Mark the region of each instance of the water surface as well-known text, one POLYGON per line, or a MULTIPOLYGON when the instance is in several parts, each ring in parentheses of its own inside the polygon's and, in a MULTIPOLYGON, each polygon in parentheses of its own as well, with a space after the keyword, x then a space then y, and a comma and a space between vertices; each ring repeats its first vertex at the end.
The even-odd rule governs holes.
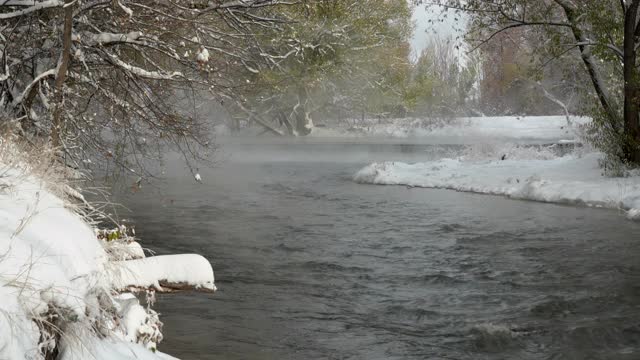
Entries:
POLYGON ((187 359, 640 359, 640 224, 628 221, 616 211, 562 206, 450 191, 355 184, 351 176, 368 162, 381 160, 420 161, 437 157, 449 150, 445 147, 407 147, 400 144, 262 144, 223 145, 222 161, 215 169, 201 172, 205 183, 195 184, 186 171, 173 171, 155 187, 124 199, 144 245, 160 254, 196 251, 212 261, 219 290, 215 295, 179 294, 160 296, 156 306, 165 324, 162 351, 187 359))

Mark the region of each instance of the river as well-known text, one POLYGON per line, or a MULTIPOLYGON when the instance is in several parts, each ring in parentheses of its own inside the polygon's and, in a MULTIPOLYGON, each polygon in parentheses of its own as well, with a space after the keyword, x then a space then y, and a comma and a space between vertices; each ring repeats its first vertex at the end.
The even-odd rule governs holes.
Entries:
POLYGON ((448 150, 446 146, 409 146, 397 144, 241 144, 223 143, 217 167, 201 172, 204 182, 199 185, 184 171, 168 171, 166 179, 122 200, 133 212, 129 214, 144 245, 159 254, 197 252, 212 261, 219 291, 212 295, 186 293, 159 296, 156 306, 166 327, 160 350, 187 359, 640 359, 640 223, 628 221, 616 211, 555 205, 443 190, 355 184, 351 176, 368 162, 383 160, 418 161, 440 156, 448 150))

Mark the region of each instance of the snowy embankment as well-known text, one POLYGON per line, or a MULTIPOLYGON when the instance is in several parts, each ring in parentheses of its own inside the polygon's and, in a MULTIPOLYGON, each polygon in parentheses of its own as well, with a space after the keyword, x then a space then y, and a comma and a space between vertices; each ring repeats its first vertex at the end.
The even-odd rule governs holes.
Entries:
MULTIPOLYGON (((481 143, 489 141, 501 141, 522 142, 533 141, 541 143, 565 142, 573 142, 579 137, 580 126, 588 123, 591 119, 583 117, 549 116, 497 116, 496 117, 432 118, 353 119, 331 120, 320 122, 314 127, 309 135, 302 137, 308 139, 331 139, 340 141, 350 141, 367 139, 371 141, 383 139, 411 140, 421 142, 456 144, 465 143, 481 143)), ((237 132, 233 132, 225 125, 216 126, 217 135, 246 136, 273 136, 269 132, 265 133, 263 127, 253 124, 237 132)))
POLYGON ((562 157, 556 157, 547 152, 536 156, 533 150, 522 149, 506 156, 503 161, 499 152, 495 153, 492 160, 483 160, 476 157, 463 157, 412 164, 393 162, 374 163, 363 168, 354 176, 354 180, 360 183, 440 188, 479 193, 501 195, 516 199, 523 199, 554 203, 575 204, 625 210, 629 218, 640 219, 640 174, 636 173, 624 178, 611 178, 603 176, 597 161, 601 155, 597 153, 573 154, 562 157), (524 156, 517 156, 522 151, 529 152, 524 156))
POLYGON ((543 142, 554 142, 562 140, 575 140, 577 136, 576 128, 589 122, 589 118, 579 117, 571 117, 568 121, 565 116, 530 116, 524 117, 506 116, 498 117, 481 117, 446 119, 425 119, 417 118, 383 119, 379 121, 375 119, 344 121, 334 126, 315 127, 310 135, 314 137, 361 137, 406 138, 442 138, 451 140, 462 139, 476 143, 482 142, 488 139, 507 139, 513 141, 520 141, 533 140, 543 142))
POLYGON ((122 228, 112 231, 97 231, 88 221, 82 206, 73 204, 68 198, 82 198, 56 175, 63 170, 51 168, 50 161, 41 161, 39 166, 25 160, 24 154, 0 139, 0 359, 37 359, 54 358, 62 360, 79 359, 167 359, 172 357, 156 351, 157 343, 162 340, 161 323, 156 312, 142 305, 130 291, 167 291, 195 288, 215 291, 213 272, 208 261, 198 255, 161 256, 146 258, 139 244, 122 228))

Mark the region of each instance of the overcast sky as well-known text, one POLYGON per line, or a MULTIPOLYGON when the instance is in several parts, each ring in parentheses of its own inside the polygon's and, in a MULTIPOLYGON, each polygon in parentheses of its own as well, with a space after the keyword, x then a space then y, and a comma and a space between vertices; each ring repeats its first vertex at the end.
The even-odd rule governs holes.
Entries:
POLYGON ((452 16, 447 17, 443 22, 429 23, 429 20, 437 20, 441 15, 441 11, 439 7, 434 6, 428 7, 422 5, 413 7, 413 15, 412 17, 415 25, 414 34, 411 41, 411 44, 414 55, 419 54, 426 45, 429 38, 435 36, 436 34, 442 36, 455 36, 461 33, 455 29, 456 25, 460 28, 460 23, 456 24, 452 16))

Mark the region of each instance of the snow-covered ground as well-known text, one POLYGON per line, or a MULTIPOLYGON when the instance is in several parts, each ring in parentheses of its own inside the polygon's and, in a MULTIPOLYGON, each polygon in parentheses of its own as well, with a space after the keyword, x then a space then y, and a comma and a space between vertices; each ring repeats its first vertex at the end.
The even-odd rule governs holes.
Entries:
POLYGON ((359 183, 409 186, 447 189, 507 196, 513 198, 557 203, 576 204, 625 210, 629 218, 640 219, 640 172, 624 178, 612 178, 603 176, 598 160, 602 155, 595 152, 583 154, 579 152, 560 157, 555 156, 550 151, 512 146, 492 151, 472 150, 465 156, 413 164, 397 162, 385 162, 369 164, 354 175, 354 180, 359 183), (503 154, 506 160, 501 160, 503 154))
POLYGON ((311 136, 320 137, 360 137, 364 136, 400 138, 441 138, 454 139, 459 138, 467 141, 482 142, 488 139, 530 140, 554 142, 561 140, 574 140, 577 135, 576 128, 588 122, 589 118, 575 117, 568 119, 564 116, 532 116, 526 117, 502 116, 500 117, 482 117, 447 119, 388 119, 379 121, 372 119, 361 121, 345 121, 339 124, 332 126, 314 128, 311 136))
POLYGON ((23 160, 28 156, 0 138, 0 359, 44 359, 44 353, 55 348, 59 351, 58 359, 171 359, 168 355, 155 351, 158 342, 162 339, 161 326, 157 313, 148 307, 143 307, 129 290, 150 289, 162 290, 189 287, 215 291, 213 272, 208 261, 198 255, 181 255, 146 258, 139 244, 122 229, 115 232, 98 232, 83 215, 83 208, 69 201, 69 196, 77 198, 82 197, 58 176, 62 170, 51 167, 51 162, 45 159, 38 164, 23 160))
MULTIPOLYGON (((540 142, 570 142, 576 140, 580 131, 580 126, 589 122, 588 118, 580 117, 550 116, 502 116, 498 117, 479 117, 446 119, 428 118, 364 119, 347 119, 339 121, 328 121, 324 123, 319 122, 306 138, 358 139, 367 138, 401 139, 424 142, 451 143, 480 143, 492 140, 503 140, 515 142, 533 141, 540 142)), ((258 126, 252 126, 241 131, 235 135, 257 135, 264 130, 258 126)), ((227 135, 232 133, 223 125, 219 125, 215 130, 221 135, 227 135)))

